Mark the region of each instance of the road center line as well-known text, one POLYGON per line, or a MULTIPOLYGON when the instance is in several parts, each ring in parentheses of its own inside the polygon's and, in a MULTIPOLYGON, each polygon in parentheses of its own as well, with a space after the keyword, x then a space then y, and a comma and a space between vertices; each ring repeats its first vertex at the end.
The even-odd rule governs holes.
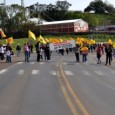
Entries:
POLYGON ((76 94, 72 88, 65 75, 62 67, 62 63, 61 62, 59 66, 60 66, 61 75, 65 82, 68 90, 72 96, 75 101, 75 102, 77 105, 79 109, 83 114, 84 115, 89 115, 88 111, 86 109, 81 102, 76 94))
POLYGON ((75 108, 67 92, 65 87, 64 86, 60 77, 59 71, 57 71, 57 74, 58 78, 61 88, 63 94, 70 109, 73 115, 78 115, 78 113, 75 108))

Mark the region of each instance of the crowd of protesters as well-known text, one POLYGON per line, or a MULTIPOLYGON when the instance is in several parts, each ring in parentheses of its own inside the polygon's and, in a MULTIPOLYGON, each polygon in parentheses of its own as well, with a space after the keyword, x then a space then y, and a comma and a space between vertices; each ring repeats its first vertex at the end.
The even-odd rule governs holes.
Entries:
POLYGON ((9 61, 11 64, 11 55, 14 55, 12 49, 11 45, 9 44, 8 44, 5 46, 1 44, 0 45, 0 59, 3 60, 5 59, 5 55, 6 56, 6 60, 7 64, 9 61))
POLYGON ((110 66, 113 59, 112 60, 113 56, 115 59, 115 48, 113 48, 111 44, 107 43, 102 43, 104 44, 100 43, 95 44, 91 45, 85 44, 81 47, 79 44, 76 44, 76 47, 74 49, 75 56, 76 58, 76 62, 80 62, 80 55, 82 55, 82 62, 87 62, 88 59, 87 58, 88 53, 96 53, 97 60, 97 64, 101 64, 101 58, 104 53, 105 53, 106 58, 105 65, 108 65, 109 64, 110 66))
MULTIPOLYGON (((115 48, 111 47, 113 46, 107 43, 98 43, 91 45, 87 44, 83 44, 82 47, 78 44, 73 48, 67 48, 58 50, 58 54, 64 55, 65 52, 68 55, 70 52, 74 52, 75 54, 76 63, 77 62, 87 62, 88 60, 88 53, 95 53, 97 58, 97 64, 101 64, 101 58, 104 53, 105 53, 106 58, 105 65, 111 65, 112 60, 113 56, 115 59, 115 48), (80 61, 80 57, 82 54, 82 58, 80 61)), ((41 44, 40 42, 37 42, 34 47, 35 47, 36 51, 36 61, 39 62, 42 60, 44 60, 49 61, 51 58, 51 53, 49 43, 45 44, 41 44)), ((29 61, 31 54, 32 52, 33 54, 33 46, 32 42, 28 42, 30 43, 25 43, 23 44, 25 45, 21 47, 19 43, 17 44, 16 49, 17 58, 21 56, 20 55, 22 48, 23 47, 24 54, 24 58, 25 62, 29 62, 30 60, 29 61)), ((0 44, 0 60, 2 60, 6 59, 7 64, 9 61, 11 64, 12 60, 12 55, 14 55, 13 50, 12 52, 12 48, 10 44, 8 44, 5 46, 5 50, 4 51, 4 46, 0 44)))
POLYGON ((35 45, 37 56, 37 61, 39 62, 41 58, 42 61, 44 56, 44 60, 45 60, 49 61, 51 56, 50 47, 49 48, 49 43, 48 43, 44 45, 45 44, 40 44, 38 41, 35 45))

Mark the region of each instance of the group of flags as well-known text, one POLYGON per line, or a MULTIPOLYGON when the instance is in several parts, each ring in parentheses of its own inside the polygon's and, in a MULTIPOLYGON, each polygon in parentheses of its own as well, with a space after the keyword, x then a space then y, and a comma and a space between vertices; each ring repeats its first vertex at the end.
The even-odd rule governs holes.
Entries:
POLYGON ((66 38, 66 40, 59 38, 61 39, 53 38, 49 38, 51 39, 43 38, 40 34, 39 37, 36 37, 34 33, 33 32, 29 30, 28 33, 28 37, 35 40, 39 41, 39 42, 44 44, 51 43, 57 43, 64 42, 70 40, 72 40, 72 38, 71 38, 67 40, 66 38))
POLYGON ((41 35, 40 36, 36 38, 35 34, 31 31, 29 29, 28 33, 28 37, 38 41, 44 44, 46 44, 47 43, 41 35))
MULTIPOLYGON (((10 37, 6 39, 6 43, 11 43, 9 44, 14 43, 13 37, 10 37)), ((0 29, 0 34, 2 38, 6 38, 6 36, 2 29, 0 29)))
POLYGON ((6 36, 2 29, 0 29, 0 33, 2 38, 6 37, 6 36))
MULTIPOLYGON (((43 38, 40 34, 39 37, 36 37, 34 33, 33 32, 29 30, 28 33, 28 38, 29 38, 39 41, 41 43, 45 44, 50 42, 53 43, 57 43, 66 41, 73 40, 73 38, 70 38, 65 40, 60 38, 61 39, 53 38, 49 38, 51 39, 43 38)), ((91 39, 83 38, 79 37, 75 39, 74 39, 76 43, 77 44, 78 44, 82 47, 84 43, 91 44, 89 45, 94 44, 97 42, 95 40, 91 39)), ((11 43, 9 44, 14 43, 13 37, 10 37, 6 39, 6 43, 11 43)), ((6 38, 6 36, 2 29, 0 29, 0 34, 2 38, 6 38)), ((114 49, 115 47, 115 42, 113 42, 110 38, 108 41, 109 44, 113 45, 114 49)))

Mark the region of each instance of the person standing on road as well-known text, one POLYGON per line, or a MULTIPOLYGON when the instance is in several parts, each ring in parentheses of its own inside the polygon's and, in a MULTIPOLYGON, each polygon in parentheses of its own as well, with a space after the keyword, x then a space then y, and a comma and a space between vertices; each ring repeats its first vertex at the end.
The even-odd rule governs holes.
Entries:
POLYGON ((81 49, 82 58, 82 62, 87 62, 88 49, 88 47, 87 46, 83 46, 81 49))
POLYGON ((6 55, 6 63, 10 62, 11 64, 11 51, 8 49, 7 48, 6 55))
POLYGON ((9 42, 6 47, 6 53, 8 50, 8 56, 10 54, 9 61, 10 62, 12 62, 11 58, 12 56, 10 55, 14 55, 13 51, 12 50, 11 44, 9 42), (9 52, 10 52, 10 53, 9 53, 9 52))
POLYGON ((19 43, 18 44, 16 48, 17 53, 17 57, 21 56, 20 55, 21 49, 21 47, 19 43))
POLYGON ((46 57, 45 60, 49 61, 51 57, 50 46, 49 48, 49 43, 47 43, 44 48, 44 52, 46 57))
POLYGON ((4 60, 4 49, 1 43, 0 46, 0 59, 3 60, 4 60))
POLYGON ((25 62, 29 62, 29 48, 26 42, 24 45, 24 50, 25 58, 25 62))
POLYGON ((74 49, 76 60, 76 62, 79 62, 80 60, 79 56, 80 52, 80 48, 78 44, 76 44, 76 47, 74 49))
POLYGON ((101 59, 102 49, 100 44, 99 44, 96 51, 97 55, 98 62, 97 63, 97 64, 101 64, 101 59))
POLYGON ((37 56, 37 62, 41 61, 40 60, 40 43, 38 41, 35 45, 37 56))
POLYGON ((109 61, 109 66, 110 64, 111 66, 112 56, 112 50, 111 45, 108 44, 105 48, 106 58, 106 64, 104 65, 107 65, 109 61))

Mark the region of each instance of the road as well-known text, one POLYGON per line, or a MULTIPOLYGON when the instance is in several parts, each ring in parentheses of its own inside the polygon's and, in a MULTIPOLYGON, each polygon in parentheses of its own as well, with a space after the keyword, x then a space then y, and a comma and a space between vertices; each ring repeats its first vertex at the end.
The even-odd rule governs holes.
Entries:
POLYGON ((71 53, 72 54, 62 56, 53 52, 50 62, 46 61, 36 62, 36 55, 37 54, 33 53, 30 58, 30 62, 26 63, 22 60, 12 64, 7 67, 1 69, 0 72, 0 115, 46 115, 44 114, 53 115, 114 115, 115 111, 114 106, 115 108, 115 73, 114 66, 105 66, 103 62, 101 65, 96 64, 96 59, 95 54, 88 54, 88 62, 84 63, 83 62, 77 63, 75 61, 75 56, 71 53))

